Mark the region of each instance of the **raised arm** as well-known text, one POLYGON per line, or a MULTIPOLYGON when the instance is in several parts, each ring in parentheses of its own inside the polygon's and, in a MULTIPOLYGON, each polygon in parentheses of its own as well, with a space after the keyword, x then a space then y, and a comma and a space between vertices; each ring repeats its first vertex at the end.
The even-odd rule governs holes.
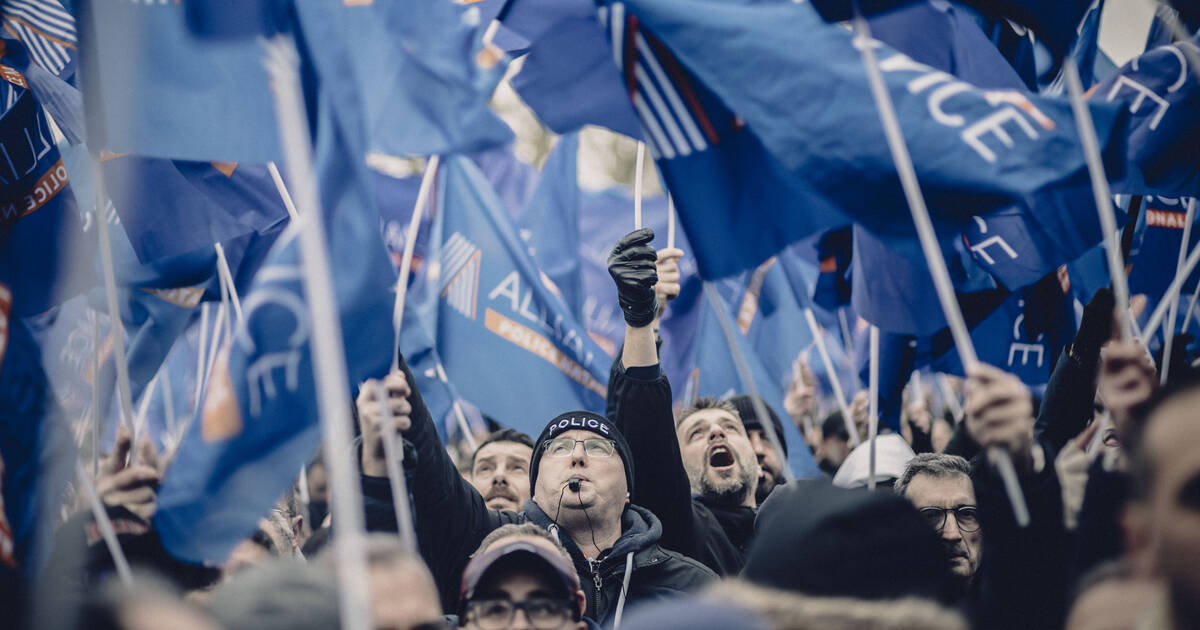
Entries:
POLYGON ((630 443, 634 458, 635 488, 632 502, 653 512, 662 523, 663 533, 660 543, 666 548, 688 554, 693 543, 690 487, 675 432, 670 385, 659 366, 654 325, 659 306, 655 288, 667 299, 678 293, 678 266, 679 250, 667 250, 658 255, 650 245, 654 232, 644 229, 629 234, 618 243, 609 260, 609 270, 616 283, 626 321, 626 329, 621 358, 614 367, 609 391, 614 393, 613 419, 630 443))

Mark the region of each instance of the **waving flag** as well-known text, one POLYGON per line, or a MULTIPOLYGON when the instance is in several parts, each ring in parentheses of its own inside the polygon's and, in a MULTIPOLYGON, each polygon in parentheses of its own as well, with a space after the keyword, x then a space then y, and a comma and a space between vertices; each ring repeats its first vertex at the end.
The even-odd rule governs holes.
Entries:
POLYGON ((584 295, 580 265, 580 237, 579 218, 581 198, 577 177, 578 133, 569 133, 561 138, 543 166, 538 186, 520 216, 514 220, 519 234, 528 244, 528 250, 538 268, 560 292, 570 314, 577 322, 582 320, 584 295))
POLYGON ((69 78, 74 72, 74 58, 77 47, 77 36, 73 17, 59 0, 5 0, 0 5, 0 18, 4 25, 4 38, 18 41, 27 52, 30 61, 55 76, 69 78))
POLYGON ((1150 194, 1170 196, 1190 196, 1200 194, 1200 165, 1196 162, 1194 149, 1200 141, 1200 83, 1181 48, 1186 47, 1200 53, 1200 36, 1189 41, 1159 47, 1136 58, 1111 77, 1095 87, 1092 100, 1127 105, 1130 115, 1130 127, 1127 153, 1128 163, 1125 179, 1112 185, 1115 192, 1131 194, 1150 194))
POLYGON ((86 103, 88 145, 94 150, 197 161, 232 160, 261 163, 279 159, 275 116, 260 44, 253 40, 217 42, 199 40, 189 32, 185 19, 185 6, 180 3, 149 3, 124 0, 79 0, 74 7, 80 39, 81 85, 86 103))
MULTIPOLYGON (((1143 325, 1160 302, 1167 288, 1174 279, 1183 232, 1186 223, 1187 199, 1148 196, 1143 200, 1144 210, 1139 216, 1129 257, 1129 286, 1131 295, 1145 295, 1148 301, 1147 306, 1142 316, 1143 325)), ((1200 280, 1200 270, 1194 270, 1184 284, 1184 296, 1191 292, 1200 280)), ((1188 252, 1200 241, 1200 230, 1194 220, 1188 246, 1188 252)), ((1187 300, 1183 299, 1183 309, 1187 307, 1187 300)))
POLYGON ((87 289, 97 277, 92 261, 95 250, 92 238, 85 237, 83 224, 70 188, 71 179, 59 149, 53 142, 48 121, 20 73, 0 73, 0 101, 5 111, 0 118, 0 146, 8 157, 0 168, 0 180, 4 193, 0 208, 0 278, 17 298, 10 307, 13 316, 24 317, 42 312, 87 289))
MULTIPOLYGON (((859 56, 845 30, 822 23, 809 5, 782 1, 696 2, 636 0, 602 6, 601 16, 613 38, 619 67, 625 68, 634 101, 650 137, 649 141, 700 257, 702 274, 716 275, 735 270, 803 236, 847 222, 846 215, 878 232, 911 232, 911 226, 872 102, 859 56), (670 73, 674 92, 699 97, 680 99, 690 106, 678 109, 658 92, 663 82, 650 66, 671 67, 675 59, 692 74, 670 73), (759 158, 726 165, 728 174, 699 173, 695 165, 739 149, 759 158), (737 247, 744 257, 728 256, 728 247, 721 247, 722 261, 705 258, 704 231, 718 234, 722 243, 763 243, 758 247, 737 247), (749 81, 739 60, 751 57, 780 70, 773 81, 749 81), (739 169, 752 170, 756 185, 741 181, 740 193, 722 192, 720 186, 737 176, 739 169), (732 116, 724 121, 708 115, 717 99, 735 115, 740 133, 721 135, 735 128, 732 116), (773 195, 745 209, 731 194, 773 195), (738 238, 752 229, 755 237, 738 238), (710 93, 696 91, 701 83, 710 93)), ((878 54, 935 218, 960 222, 975 214, 1059 185, 1083 173, 1085 168, 1068 103, 1028 96, 1016 90, 980 90, 883 47, 878 54)), ((1118 113, 1110 107, 1092 106, 1104 147, 1117 124, 1118 113)))
POLYGON ((597 22, 592 0, 513 0, 502 23, 531 42, 521 70, 512 80, 513 88, 547 126, 557 133, 563 134, 589 124, 600 125, 634 138, 641 137, 641 129, 627 98, 620 74, 612 66, 609 46, 597 22))
POLYGON ((610 359, 568 311, 557 288, 538 270, 481 172, 469 159, 457 155, 445 161, 440 175, 439 240, 438 274, 427 278, 433 303, 424 305, 426 320, 436 322, 437 349, 450 379, 462 397, 499 422, 526 432, 537 432, 546 419, 569 409, 603 410, 610 359), (528 397, 523 384, 538 382, 538 397, 528 397), (495 358, 492 363, 479 361, 481 355, 495 358))
MULTIPOLYGON (((393 329, 391 318, 395 276, 383 247, 371 176, 366 166, 367 126, 356 89, 344 89, 347 59, 336 48, 312 59, 317 74, 314 155, 332 267, 339 273, 332 296, 306 296, 294 226, 280 236, 243 300, 244 320, 231 343, 225 346, 210 380, 200 417, 192 424, 160 486, 155 526, 167 550, 179 558, 210 563, 223 561, 234 546, 252 532, 258 519, 290 486, 297 470, 312 457, 320 440, 308 299, 334 299, 341 322, 349 388, 364 380, 384 376, 392 360, 392 347, 393 329)), ((333 40, 339 24, 325 19, 324 8, 298 5, 307 34, 316 41, 333 40)))

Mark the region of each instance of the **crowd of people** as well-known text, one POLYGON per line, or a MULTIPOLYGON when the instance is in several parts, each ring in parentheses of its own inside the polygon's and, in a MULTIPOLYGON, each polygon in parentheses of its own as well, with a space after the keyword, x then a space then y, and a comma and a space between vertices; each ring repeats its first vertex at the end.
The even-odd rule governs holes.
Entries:
MULTIPOLYGON (((558 628, 955 629, 1200 629, 1200 424, 1195 421, 1200 389, 1178 351, 1167 383, 1143 344, 1113 338, 1113 296, 1104 289, 1086 306, 1075 342, 1063 350, 1040 402, 1016 376, 986 364, 968 368, 961 418, 935 409, 918 387, 904 404, 899 433, 880 425, 871 466, 869 402, 861 392, 843 413, 821 417, 817 382, 803 365, 791 383, 783 416, 805 435, 805 444, 787 444, 779 412, 747 395, 695 399, 675 409, 671 386, 658 362, 657 320, 679 289, 678 250, 654 250, 648 229, 621 238, 608 261, 626 323, 624 342, 612 367, 605 414, 565 409, 535 437, 507 428, 489 434, 460 462, 443 443, 405 362, 378 383, 364 384, 354 406, 366 527, 368 613, 372 627, 391 630, 558 628), (385 431, 402 438, 415 548, 404 544, 387 470, 385 431), (787 454, 798 447, 810 449, 824 477, 789 481, 787 454), (996 463, 1011 459, 1028 514, 1018 517, 996 463)), ((58 628, 339 628, 338 581, 352 579, 339 564, 326 465, 319 458, 307 467, 302 487, 282 498, 220 567, 193 566, 166 554, 151 524, 161 466, 153 449, 122 434, 97 475, 96 488, 135 578, 123 583, 92 511, 81 500, 65 510, 44 575, 22 582, 11 551, 0 547, 5 609, 0 625, 58 628)))

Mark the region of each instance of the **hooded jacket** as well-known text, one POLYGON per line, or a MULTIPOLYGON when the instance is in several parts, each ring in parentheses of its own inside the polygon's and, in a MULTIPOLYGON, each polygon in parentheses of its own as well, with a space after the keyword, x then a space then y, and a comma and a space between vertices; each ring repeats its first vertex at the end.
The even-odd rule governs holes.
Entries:
MULTIPOLYGON (((456 609, 463 569, 485 535, 505 524, 531 522, 554 532, 571 556, 587 601, 586 616, 608 626, 616 614, 628 563, 633 563, 625 603, 695 591, 716 577, 700 563, 659 546, 663 526, 652 512, 630 504, 622 516, 622 534, 612 547, 590 563, 569 535, 560 529, 533 501, 526 501, 521 512, 489 510, 478 492, 459 473, 448 456, 420 394, 414 387, 410 397, 412 426, 404 435, 416 449, 417 463, 409 488, 412 494, 415 526, 420 552, 435 578, 444 610, 456 609)), ((362 477, 368 530, 395 530, 391 493, 387 479, 362 477)), ((410 384, 415 382, 404 359, 400 364, 410 384)))
POLYGON ((753 530, 755 510, 749 507, 723 505, 693 496, 676 435, 669 382, 659 366, 624 368, 618 358, 610 372, 608 407, 615 423, 630 444, 637 478, 632 498, 634 502, 653 511, 663 523, 662 546, 696 559, 721 576, 737 575, 743 567, 753 530))

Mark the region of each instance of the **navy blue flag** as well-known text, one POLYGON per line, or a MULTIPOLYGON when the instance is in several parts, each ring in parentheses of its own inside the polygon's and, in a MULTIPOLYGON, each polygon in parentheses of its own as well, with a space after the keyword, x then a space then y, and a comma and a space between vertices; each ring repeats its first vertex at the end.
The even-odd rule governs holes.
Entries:
POLYGON ((80 32, 80 82, 86 103, 88 145, 94 150, 197 161, 232 160, 262 164, 279 158, 277 126, 260 43, 251 39, 222 42, 200 40, 187 29, 184 4, 131 2, 120 0, 79 0, 74 8, 80 32))
POLYGON ((563 136, 544 164, 538 186, 521 214, 514 221, 520 236, 528 245, 528 251, 534 262, 561 294, 569 312, 576 321, 582 321, 584 296, 581 267, 579 218, 581 199, 577 178, 578 133, 570 133, 563 136))
POLYGON ((0 101, 9 105, 0 118, 0 145, 9 157, 0 168, 0 187, 4 191, 0 206, 0 278, 18 298, 12 306, 14 317, 24 317, 40 313, 88 289, 98 277, 94 265, 94 233, 85 235, 85 227, 71 191, 71 178, 59 148, 53 142, 47 119, 20 74, 4 74, 0 86, 0 101))
POLYGON ((1200 194, 1200 166, 1193 151, 1200 141, 1200 84, 1181 47, 1186 47, 1200 53, 1199 38, 1157 48, 1137 57, 1111 77, 1094 87, 1093 100, 1127 105, 1130 116, 1125 178, 1113 185, 1114 192, 1130 194, 1150 194, 1170 196, 1188 196, 1200 194))
POLYGON ((286 210, 266 166, 249 164, 192 162, 110 155, 102 157, 101 166, 105 182, 105 192, 112 201, 140 262, 179 255, 252 233, 262 233, 288 216, 286 210))
MULTIPOLYGON (((160 486, 154 525, 168 551, 181 559, 211 563, 223 561, 234 546, 252 532, 258 519, 291 484, 298 469, 313 456, 320 439, 310 339, 312 332, 295 230, 291 227, 279 237, 243 300, 244 320, 231 344, 226 344, 210 379, 200 417, 192 424, 160 486)), ((383 246, 371 177, 366 165, 367 127, 358 93, 344 71, 349 59, 336 48, 311 57, 319 82, 311 104, 316 104, 314 154, 332 268, 338 272, 333 295, 341 322, 349 387, 386 373, 392 361, 392 291, 396 279, 383 246)), ((321 8, 301 4, 297 9, 311 41, 332 41, 340 26, 321 8)))
MULTIPOLYGON (((1057 0, 1049 3, 1038 0, 963 0, 965 4, 971 5, 986 14, 998 18, 1010 18, 1033 29, 1056 57, 1060 58, 1068 53, 1076 34, 1075 29, 1093 0, 1057 0)), ((832 22, 849 20, 854 14, 856 4, 864 16, 895 10, 916 0, 812 0, 812 4, 824 19, 832 22)))
POLYGON ((637 118, 629 103, 621 77, 611 64, 611 49, 598 25, 592 0, 512 0, 503 24, 531 42, 521 70, 512 80, 513 87, 544 124, 557 133, 563 134, 589 124, 600 125, 627 136, 638 138, 642 135, 637 118))
MULTIPOLYGON (((868 90, 861 59, 843 28, 823 24, 809 5, 782 1, 697 4, 671 0, 652 3, 614 3, 601 8, 601 19, 618 38, 619 66, 625 68, 635 101, 646 105, 641 119, 699 256, 702 274, 721 275, 754 264, 795 239, 848 222, 847 215, 878 232, 913 232, 894 170, 868 90), (739 59, 754 58, 779 69, 779 80, 749 82, 739 59), (836 107, 823 100, 795 96, 838 93, 836 107), (678 69, 661 81, 649 65, 678 69), (741 257, 728 256, 728 241, 760 246, 736 248, 741 257), (719 174, 709 167, 719 156, 730 156, 719 174), (690 106, 675 108, 666 86, 690 106), (727 118, 713 120, 714 107, 726 107, 727 118), (758 203, 744 203, 735 195, 753 195, 758 203), (704 245, 706 231, 722 244, 704 245), (751 178, 733 184, 744 171, 751 178)), ((1031 97, 1016 90, 980 90, 881 46, 880 62, 935 218, 961 222, 969 216, 1057 186, 1086 171, 1068 102, 1031 97)), ((1092 106, 1103 146, 1107 146, 1120 117, 1112 107, 1092 106)))
POLYGON ((610 359, 568 311, 559 291, 535 265, 483 174, 467 157, 453 156, 444 161, 439 177, 438 243, 440 252, 437 277, 428 277, 427 303, 420 306, 426 321, 435 322, 437 348, 449 377, 461 396, 504 425, 535 434, 549 417, 571 409, 603 410, 610 359), (538 382, 538 396, 528 397, 525 384, 538 382), (482 355, 496 358, 491 362, 478 360, 482 355))

